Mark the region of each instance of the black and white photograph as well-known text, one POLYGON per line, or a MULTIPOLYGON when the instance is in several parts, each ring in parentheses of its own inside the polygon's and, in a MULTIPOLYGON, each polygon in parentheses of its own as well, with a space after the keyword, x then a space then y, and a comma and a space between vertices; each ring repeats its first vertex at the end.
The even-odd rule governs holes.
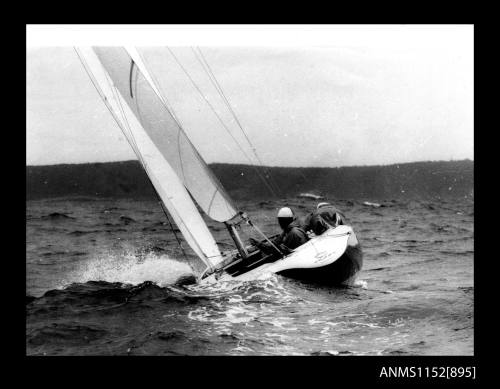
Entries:
POLYGON ((474 356, 474 24, 283 25, 26 25, 26 356, 338 356, 474 356))

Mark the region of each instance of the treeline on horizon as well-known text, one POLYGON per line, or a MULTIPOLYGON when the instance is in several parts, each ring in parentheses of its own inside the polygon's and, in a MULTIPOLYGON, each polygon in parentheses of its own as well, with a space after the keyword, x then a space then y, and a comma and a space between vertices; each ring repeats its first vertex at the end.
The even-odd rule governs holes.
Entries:
MULTIPOLYGON (((331 199, 360 199, 385 200, 402 198, 417 199, 452 197, 473 197, 473 178, 474 162, 470 160, 440 161, 406 163, 378 166, 363 166, 328 168, 271 167, 259 168, 249 165, 215 163, 209 165, 230 195, 236 200, 243 200, 293 197, 305 192, 324 196, 331 199), (260 176, 267 175, 271 178, 267 179, 275 189, 273 195, 260 176)), ((120 162, 26 166, 26 200, 80 196, 122 198, 155 198, 155 194, 146 174, 137 160, 120 162)))

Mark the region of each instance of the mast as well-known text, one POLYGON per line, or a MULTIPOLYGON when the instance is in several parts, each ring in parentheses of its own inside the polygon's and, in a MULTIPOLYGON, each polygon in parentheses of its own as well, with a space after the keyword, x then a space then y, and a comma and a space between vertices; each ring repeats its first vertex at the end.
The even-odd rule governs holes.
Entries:
POLYGON ((226 222, 224 223, 229 233, 235 244, 238 251, 243 259, 247 258, 248 257, 248 253, 234 225, 226 222))

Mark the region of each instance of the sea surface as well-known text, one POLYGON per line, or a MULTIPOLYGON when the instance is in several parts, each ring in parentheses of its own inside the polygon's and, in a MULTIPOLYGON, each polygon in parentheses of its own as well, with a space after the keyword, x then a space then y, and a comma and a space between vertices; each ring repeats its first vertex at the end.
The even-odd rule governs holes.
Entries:
MULTIPOLYGON (((380 355, 474 355, 474 289, 473 274, 474 252, 474 204, 472 198, 427 200, 386 200, 378 207, 363 204, 361 200, 339 200, 334 203, 345 213, 364 250, 364 265, 354 286, 346 288, 328 288, 309 285, 274 275, 259 281, 225 283, 211 286, 185 284, 204 268, 184 243, 182 251, 177 241, 181 233, 174 234, 159 204, 155 201, 82 198, 28 201, 26 211, 26 349, 28 355, 380 355)), ((268 234, 279 233, 275 215, 280 206, 290 205, 300 217, 315 207, 316 201, 292 198, 279 201, 249 201, 237 203, 268 234)), ((222 251, 229 249, 231 241, 223 224, 207 221, 222 251)))

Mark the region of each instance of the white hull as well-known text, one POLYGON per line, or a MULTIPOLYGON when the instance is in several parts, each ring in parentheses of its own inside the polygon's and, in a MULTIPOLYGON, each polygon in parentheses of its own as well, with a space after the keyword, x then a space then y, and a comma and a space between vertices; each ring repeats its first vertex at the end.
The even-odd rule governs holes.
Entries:
POLYGON ((294 250, 294 252, 283 258, 271 263, 266 263, 245 273, 236 276, 232 276, 225 272, 219 275, 213 274, 205 278, 201 282, 202 284, 233 280, 246 281, 255 280, 267 277, 269 274, 298 269, 316 269, 329 267, 345 253, 348 246, 359 246, 355 234, 350 226, 341 225, 335 228, 330 229, 321 235, 313 238, 303 245, 294 250))

